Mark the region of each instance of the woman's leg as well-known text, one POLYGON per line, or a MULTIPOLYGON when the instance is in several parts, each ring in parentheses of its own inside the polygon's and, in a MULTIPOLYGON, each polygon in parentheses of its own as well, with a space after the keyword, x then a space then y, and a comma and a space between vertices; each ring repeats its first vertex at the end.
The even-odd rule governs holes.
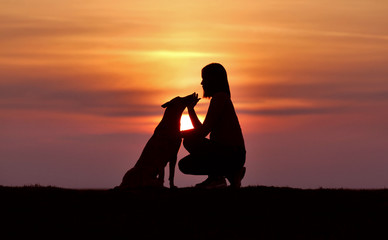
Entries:
POLYGON ((201 160, 203 159, 191 154, 179 160, 178 166, 181 172, 185 174, 194 175, 209 175, 209 170, 206 163, 205 163, 201 160))
POLYGON ((211 175, 216 167, 213 163, 212 156, 212 149, 211 144, 209 140, 205 138, 201 139, 192 139, 188 138, 183 141, 184 146, 190 154, 179 161, 178 166, 181 171, 186 174, 197 175, 211 175))
POLYGON ((184 174, 199 175, 208 175, 209 177, 204 183, 212 182, 213 180, 219 183, 225 181, 223 177, 227 177, 232 186, 237 188, 241 185, 241 181, 245 174, 245 168, 243 167, 245 162, 245 150, 234 149, 216 144, 208 139, 204 138, 205 139, 185 139, 183 143, 186 149, 189 151, 190 155, 187 156, 180 160, 178 164, 179 168, 184 174))
POLYGON ((184 146, 190 154, 182 159, 180 161, 178 165, 181 171, 186 174, 199 175, 207 175, 224 176, 233 174, 236 171, 243 167, 245 160, 245 151, 243 152, 228 148, 215 143, 206 138, 200 139, 192 139, 188 138, 183 141, 184 146))

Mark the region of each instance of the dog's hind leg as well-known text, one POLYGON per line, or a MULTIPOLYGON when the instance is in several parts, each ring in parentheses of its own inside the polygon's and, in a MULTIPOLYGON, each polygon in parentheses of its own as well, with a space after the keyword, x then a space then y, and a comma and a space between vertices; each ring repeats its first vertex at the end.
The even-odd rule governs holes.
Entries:
POLYGON ((128 170, 123 177, 122 180, 121 184, 117 187, 121 189, 127 188, 134 187, 135 187, 139 185, 139 181, 136 180, 138 180, 137 176, 138 174, 136 169, 135 168, 131 168, 133 169, 128 170))

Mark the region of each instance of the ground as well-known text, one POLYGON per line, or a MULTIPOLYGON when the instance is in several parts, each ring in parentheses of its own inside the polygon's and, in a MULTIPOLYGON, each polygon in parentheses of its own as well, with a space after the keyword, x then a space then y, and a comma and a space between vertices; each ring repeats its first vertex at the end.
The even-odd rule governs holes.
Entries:
POLYGON ((388 213, 388 190, 363 190, 323 189, 307 190, 258 186, 238 189, 204 190, 186 188, 173 190, 165 189, 149 189, 125 191, 101 190, 78 190, 36 186, 32 187, 0 187, 1 215, 2 236, 22 237, 92 239, 96 237, 112 239, 387 239, 388 213))

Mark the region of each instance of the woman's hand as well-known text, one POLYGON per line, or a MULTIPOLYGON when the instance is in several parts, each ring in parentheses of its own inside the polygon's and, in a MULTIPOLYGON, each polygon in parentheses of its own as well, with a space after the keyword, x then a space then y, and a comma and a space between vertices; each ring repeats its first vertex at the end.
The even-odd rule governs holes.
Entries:
POLYGON ((187 108, 189 109, 193 109, 201 98, 198 98, 198 93, 195 93, 194 91, 193 95, 193 99, 188 105, 187 103, 187 108))

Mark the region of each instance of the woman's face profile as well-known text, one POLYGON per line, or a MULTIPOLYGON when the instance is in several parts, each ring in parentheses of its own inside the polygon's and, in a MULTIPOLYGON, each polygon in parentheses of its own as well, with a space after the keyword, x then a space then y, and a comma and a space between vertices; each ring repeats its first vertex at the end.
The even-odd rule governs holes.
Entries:
POLYGON ((203 77, 201 83, 202 87, 203 87, 205 83, 205 79, 203 77))

